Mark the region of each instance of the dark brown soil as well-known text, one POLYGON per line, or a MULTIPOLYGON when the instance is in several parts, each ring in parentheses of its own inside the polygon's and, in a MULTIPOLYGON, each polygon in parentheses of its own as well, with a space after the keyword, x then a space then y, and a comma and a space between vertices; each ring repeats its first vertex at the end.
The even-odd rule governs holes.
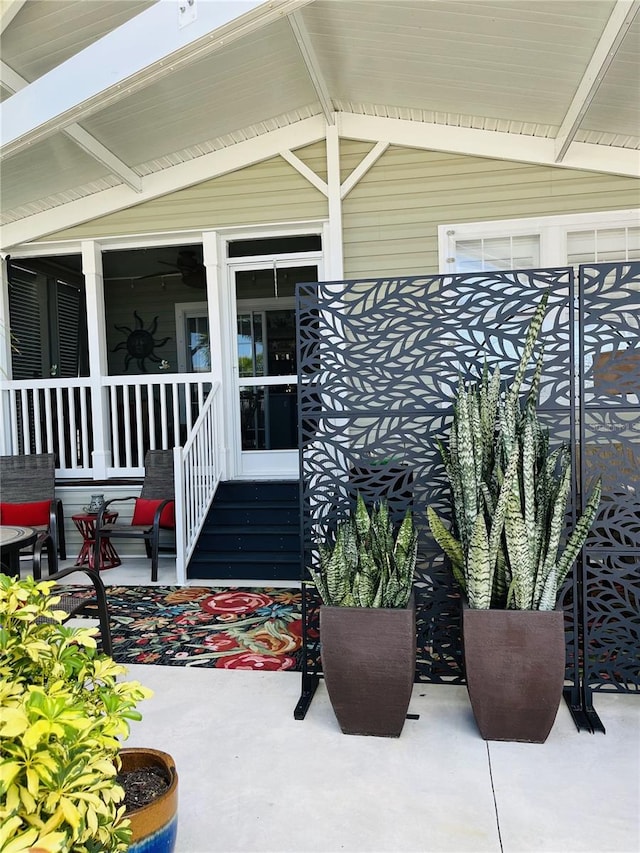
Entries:
POLYGON ((125 789, 124 805, 129 813, 148 804, 160 796, 168 789, 170 784, 161 768, 157 767, 148 767, 148 768, 126 771, 118 774, 117 781, 125 789))

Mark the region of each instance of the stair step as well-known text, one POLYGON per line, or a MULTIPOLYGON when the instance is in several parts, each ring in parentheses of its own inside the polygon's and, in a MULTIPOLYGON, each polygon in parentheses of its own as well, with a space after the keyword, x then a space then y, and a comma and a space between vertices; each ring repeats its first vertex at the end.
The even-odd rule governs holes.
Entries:
POLYGON ((217 491, 216 500, 225 501, 258 502, 266 500, 271 501, 298 501, 299 495, 299 483, 283 481, 273 482, 259 482, 228 481, 220 484, 217 491))
POLYGON ((285 525, 253 524, 250 526, 242 523, 238 524, 222 524, 218 523, 214 525, 209 525, 210 532, 228 534, 237 534, 245 536, 258 535, 274 535, 299 536, 299 530, 291 530, 289 526, 285 525))
POLYGON ((259 552, 250 554, 231 551, 222 551, 218 552, 205 552, 193 555, 192 562, 201 562, 205 561, 214 563, 227 562, 236 564, 245 562, 258 564, 278 562, 284 564, 294 564, 299 565, 300 561, 300 555, 292 553, 284 553, 275 555, 272 553, 259 552))
POLYGON ((275 580, 299 580, 302 548, 300 534, 299 481, 228 481, 220 484, 188 566, 188 578, 231 578, 275 580))
POLYGON ((239 503, 215 503, 210 511, 207 522, 215 525, 244 524, 258 525, 299 526, 299 510, 297 506, 281 502, 250 505, 239 503))
POLYGON ((276 529, 237 528, 233 529, 216 527, 202 530, 197 549, 206 552, 217 552, 229 550, 240 551, 246 554, 265 552, 295 551, 300 554, 300 537, 298 531, 292 528, 290 533, 276 529))

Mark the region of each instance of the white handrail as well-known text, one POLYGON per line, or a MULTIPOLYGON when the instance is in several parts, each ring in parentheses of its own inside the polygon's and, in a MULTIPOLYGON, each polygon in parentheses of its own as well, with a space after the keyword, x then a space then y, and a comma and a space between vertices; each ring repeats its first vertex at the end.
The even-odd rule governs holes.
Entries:
POLYGON ((176 565, 177 583, 186 584, 186 568, 193 552, 218 485, 223 475, 222 412, 222 396, 220 383, 216 382, 212 387, 184 446, 174 448, 174 468, 176 495, 176 565))

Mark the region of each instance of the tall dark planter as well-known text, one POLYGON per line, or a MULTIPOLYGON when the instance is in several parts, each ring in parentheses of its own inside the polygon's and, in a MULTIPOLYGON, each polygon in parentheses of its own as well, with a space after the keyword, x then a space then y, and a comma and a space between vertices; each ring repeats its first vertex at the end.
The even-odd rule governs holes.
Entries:
POLYGON ((416 648, 415 603, 412 595, 408 607, 395 609, 321 606, 320 611, 320 632, 322 667, 327 689, 332 706, 343 733, 389 737, 400 737, 411 696, 415 676, 416 648))
POLYGON ((560 611, 474 610, 464 602, 462 616, 464 656, 467 689, 475 718, 482 737, 486 740, 544 743, 553 725, 562 696, 565 668, 564 614, 560 611))

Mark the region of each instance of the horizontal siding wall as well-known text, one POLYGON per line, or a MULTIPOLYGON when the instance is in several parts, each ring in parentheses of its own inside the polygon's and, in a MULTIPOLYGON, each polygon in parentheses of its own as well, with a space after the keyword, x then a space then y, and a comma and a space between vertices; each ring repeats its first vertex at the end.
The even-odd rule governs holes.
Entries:
MULTIPOLYGON (((276 157, 266 161, 104 217, 49 235, 48 239, 67 239, 111 236, 124 234, 207 229, 264 223, 291 222, 327 218, 327 199, 282 158, 276 157)), ((314 157, 308 146, 305 157, 314 157)))
MULTIPOLYGON (((390 147, 343 201, 344 259, 345 278, 438 273, 437 229, 441 224, 573 213, 583 213, 635 207, 640 204, 640 182, 632 178, 397 147, 390 147)), ((343 150, 355 165, 372 147, 367 143, 352 143, 343 150)))
MULTIPOLYGON (((640 182, 632 178, 391 146, 343 201, 344 269, 346 278, 438 272, 437 227, 442 224, 631 208, 640 205, 640 182)), ((261 163, 49 236, 53 239, 66 239, 270 223, 327 218, 327 199, 279 156, 261 163)), ((371 143, 341 139, 341 180, 345 179, 373 147, 371 143)), ((324 141, 295 151, 297 157, 326 180, 326 158, 324 141)))

